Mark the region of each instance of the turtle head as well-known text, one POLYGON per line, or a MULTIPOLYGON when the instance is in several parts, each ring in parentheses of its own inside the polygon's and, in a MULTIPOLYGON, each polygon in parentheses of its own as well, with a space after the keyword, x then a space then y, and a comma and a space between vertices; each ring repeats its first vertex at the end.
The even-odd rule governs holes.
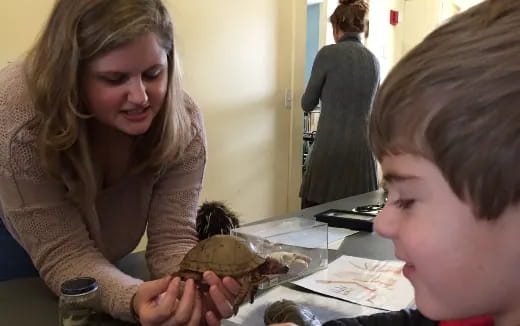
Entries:
POLYGON ((270 257, 267 257, 265 261, 262 265, 259 266, 258 271, 259 271, 261 275, 283 274, 284 274, 288 273, 289 269, 288 265, 283 264, 277 260, 274 259, 270 257))

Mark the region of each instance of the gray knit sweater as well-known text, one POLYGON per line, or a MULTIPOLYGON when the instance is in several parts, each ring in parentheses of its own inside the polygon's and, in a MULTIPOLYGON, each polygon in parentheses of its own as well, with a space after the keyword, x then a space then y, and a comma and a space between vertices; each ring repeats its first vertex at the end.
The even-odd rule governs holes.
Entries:
POLYGON ((367 120, 379 81, 379 64, 376 58, 360 41, 359 36, 345 36, 336 44, 323 47, 318 53, 314 62, 310 79, 302 98, 302 109, 307 112, 313 110, 321 99, 321 109, 316 138, 310 153, 300 192, 301 197, 314 202, 322 203, 374 190, 377 188, 377 182, 375 162, 367 144, 366 129, 367 120))

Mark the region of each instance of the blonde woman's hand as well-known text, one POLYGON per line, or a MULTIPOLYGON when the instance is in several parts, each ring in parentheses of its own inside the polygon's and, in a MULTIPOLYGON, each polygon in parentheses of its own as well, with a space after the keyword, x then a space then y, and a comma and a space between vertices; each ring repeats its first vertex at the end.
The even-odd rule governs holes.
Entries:
POLYGON ((202 300, 193 280, 186 281, 183 288, 181 286, 181 281, 179 277, 172 278, 168 277, 163 279, 147 282, 140 285, 137 291, 132 304, 142 326, 178 326, 182 325, 191 326, 197 326, 200 324, 202 315, 202 300), (177 299, 181 293, 180 299, 177 299))
POLYGON ((241 289, 241 284, 232 278, 228 277, 221 278, 211 271, 206 271, 203 275, 204 280, 209 286, 209 292, 204 294, 203 295, 203 309, 207 325, 212 326, 220 326, 220 320, 229 318, 233 316, 233 306, 237 300, 237 297, 241 289))

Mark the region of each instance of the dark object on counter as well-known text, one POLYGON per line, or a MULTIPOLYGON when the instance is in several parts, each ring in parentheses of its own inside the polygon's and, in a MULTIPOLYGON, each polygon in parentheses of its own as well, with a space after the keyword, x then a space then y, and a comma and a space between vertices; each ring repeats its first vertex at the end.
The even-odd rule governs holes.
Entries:
POLYGON ((196 229, 198 233, 199 240, 203 240, 217 234, 230 234, 232 228, 239 228, 239 221, 237 215, 222 202, 218 201, 211 201, 205 202, 198 209, 196 220, 196 229))
POLYGON ((384 207, 384 203, 374 203, 355 207, 349 210, 333 209, 328 210, 315 215, 317 221, 324 222, 333 227, 341 227, 360 231, 373 232, 373 220, 384 207))
POLYGON ((259 284, 267 280, 266 275, 285 274, 289 271, 287 266, 272 258, 266 258, 259 256, 254 247, 244 239, 230 235, 215 235, 207 239, 201 241, 186 254, 180 265, 180 270, 173 275, 174 277, 179 276, 184 280, 190 278, 195 280, 198 284, 200 289, 204 291, 208 289, 208 285, 204 283, 202 276, 204 272, 210 270, 214 272, 221 278, 228 276, 235 278, 242 285, 241 291, 237 296, 234 305, 234 315, 238 312, 239 306, 250 292, 250 303, 253 303, 256 292, 259 284))
POLYGON ((264 317, 264 323, 268 325, 276 323, 286 323, 290 322, 300 326, 321 326, 321 323, 311 310, 293 301, 283 299, 273 303, 265 310, 264 317))
POLYGON ((338 227, 361 231, 372 232, 373 230, 373 223, 374 215, 368 214, 361 212, 356 212, 344 210, 334 209, 330 209, 315 215, 317 221, 323 222, 327 223, 329 227, 338 227))

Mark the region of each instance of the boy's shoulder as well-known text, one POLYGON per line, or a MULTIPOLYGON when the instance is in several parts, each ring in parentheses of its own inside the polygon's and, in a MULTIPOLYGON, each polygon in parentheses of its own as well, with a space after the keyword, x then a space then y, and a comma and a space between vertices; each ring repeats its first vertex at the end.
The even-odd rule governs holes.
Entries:
POLYGON ((421 312, 415 309, 403 309, 403 310, 379 313, 363 316, 333 320, 325 323, 323 326, 394 326, 436 326, 440 323, 431 320, 422 315, 421 312))

